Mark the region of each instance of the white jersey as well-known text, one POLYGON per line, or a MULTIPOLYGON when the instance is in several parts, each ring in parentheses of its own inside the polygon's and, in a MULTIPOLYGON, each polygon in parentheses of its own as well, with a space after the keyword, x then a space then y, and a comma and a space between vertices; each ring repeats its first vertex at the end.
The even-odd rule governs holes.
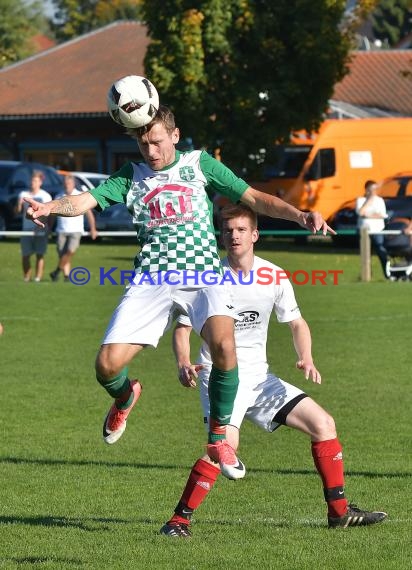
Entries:
MULTIPOLYGON (((366 217, 359 217, 358 222, 359 228, 367 228, 369 232, 379 232, 385 229, 385 218, 387 218, 387 214, 385 202, 381 196, 374 196, 370 202, 366 210, 366 217), (377 214, 383 217, 380 218, 367 217, 377 214)), ((356 212, 358 213, 365 203, 366 201, 366 197, 361 197, 356 199, 356 212)))
MULTIPOLYGON (((38 235, 47 233, 47 230, 38 226, 32 221, 25 217, 29 204, 23 201, 23 212, 22 231, 35 231, 38 235)), ((46 203, 52 201, 52 197, 49 193, 42 189, 41 189, 35 194, 28 190, 22 191, 19 195, 19 200, 28 197, 33 199, 38 202, 42 203, 46 203)))
MULTIPOLYGON (((58 233, 84 233, 84 214, 78 216, 70 217, 57 216, 56 231, 58 233)), ((78 195, 83 193, 76 189, 74 189, 71 194, 73 196, 78 195)), ((62 198, 68 194, 61 194, 56 198, 62 198)))
MULTIPOLYGON (((231 278, 227 282, 235 312, 239 318, 235 323, 235 340, 238 364, 244 382, 249 378, 252 384, 268 372, 266 346, 269 322, 273 312, 280 323, 286 323, 301 317, 292 286, 289 280, 285 278, 285 272, 279 267, 255 255, 252 270, 248 276, 239 275, 231 269, 226 258, 222 261, 224 271, 231 278)), ((202 364, 208 369, 213 365, 208 345, 203 342, 197 362, 202 364)), ((190 324, 186 317, 180 316, 178 321, 184 324, 190 324)))

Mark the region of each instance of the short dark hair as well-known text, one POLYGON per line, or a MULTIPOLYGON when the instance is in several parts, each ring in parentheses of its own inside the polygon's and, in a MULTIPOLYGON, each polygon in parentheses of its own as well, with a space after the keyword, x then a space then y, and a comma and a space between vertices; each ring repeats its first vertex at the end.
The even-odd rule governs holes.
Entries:
POLYGON ((375 185, 378 183, 374 180, 368 180, 365 182, 364 189, 367 190, 373 185, 375 185))
POLYGON ((43 171, 38 169, 34 169, 32 172, 32 174, 31 178, 39 178, 42 182, 44 179, 44 175, 43 171))
POLYGON ((247 217, 250 221, 251 225, 253 229, 257 229, 258 222, 257 219, 257 215, 248 205, 241 203, 236 204, 230 204, 223 207, 219 214, 219 222, 220 228, 224 228, 223 227, 224 222, 238 217, 247 217))
POLYGON ((127 134, 133 138, 139 138, 151 130, 152 127, 156 124, 163 124, 165 127, 167 132, 170 134, 174 131, 176 127, 175 118, 173 112, 166 106, 160 105, 158 110, 155 116, 151 122, 144 126, 139 128, 128 128, 126 131, 127 134))

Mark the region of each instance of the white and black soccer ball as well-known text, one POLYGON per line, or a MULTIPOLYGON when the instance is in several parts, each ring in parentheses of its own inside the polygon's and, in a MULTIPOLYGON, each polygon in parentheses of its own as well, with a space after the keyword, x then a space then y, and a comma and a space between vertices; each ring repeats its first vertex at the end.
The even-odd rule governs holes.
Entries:
POLYGON ((159 95, 154 85, 145 77, 133 75, 129 75, 114 82, 108 91, 107 100, 108 111, 112 119, 117 123, 127 128, 140 128, 150 123, 157 113, 159 106, 159 95))

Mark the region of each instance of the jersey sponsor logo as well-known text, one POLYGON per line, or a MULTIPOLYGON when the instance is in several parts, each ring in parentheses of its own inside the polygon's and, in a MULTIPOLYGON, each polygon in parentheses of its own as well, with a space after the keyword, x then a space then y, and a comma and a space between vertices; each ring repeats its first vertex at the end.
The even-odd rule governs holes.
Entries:
POLYGON ((241 322, 244 323, 252 323, 256 322, 259 317, 259 312, 257 311, 244 311, 237 314, 239 315, 237 316, 241 317, 241 322))
POLYGON ((167 223, 175 224, 194 220, 193 208, 192 201, 193 189, 183 186, 175 184, 167 184, 163 186, 160 186, 149 192, 143 198, 143 202, 148 206, 151 220, 148 225, 157 225, 159 220, 167 220, 167 223), (190 217, 185 218, 187 215, 190 217))
POLYGON ((182 180, 189 181, 194 179, 195 178, 195 174, 194 170, 192 166, 186 166, 179 168, 179 174, 182 180))
POLYGON ((239 331, 249 329, 254 329, 258 327, 261 323, 260 315, 258 311, 253 311, 249 310, 247 311, 243 311, 238 313, 239 321, 235 321, 235 330, 239 331))

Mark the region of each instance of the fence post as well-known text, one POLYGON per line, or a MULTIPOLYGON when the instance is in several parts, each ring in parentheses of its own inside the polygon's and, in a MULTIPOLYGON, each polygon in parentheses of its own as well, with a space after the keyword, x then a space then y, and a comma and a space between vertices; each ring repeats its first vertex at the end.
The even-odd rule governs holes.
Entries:
POLYGON ((369 282, 371 279, 371 242, 367 228, 363 227, 360 231, 360 249, 361 271, 361 281, 369 282))

